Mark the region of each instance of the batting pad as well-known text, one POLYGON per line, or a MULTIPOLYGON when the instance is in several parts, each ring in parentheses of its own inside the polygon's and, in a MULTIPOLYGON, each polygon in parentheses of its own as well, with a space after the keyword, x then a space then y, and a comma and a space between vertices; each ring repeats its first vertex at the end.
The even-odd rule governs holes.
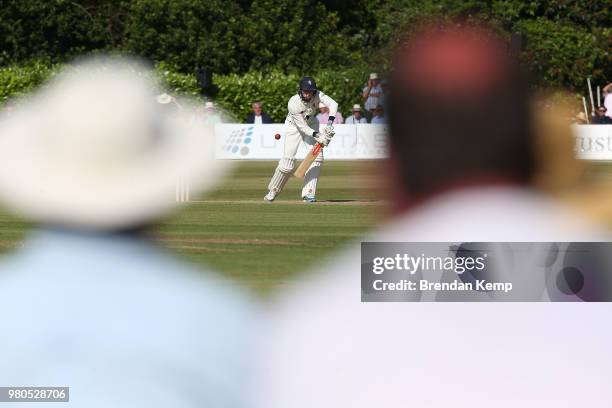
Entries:
POLYGON ((304 183, 302 191, 302 197, 309 196, 314 197, 316 194, 316 190, 318 179, 320 175, 322 168, 322 159, 317 158, 312 164, 309 168, 304 177, 304 183))
POLYGON ((268 186, 268 189, 277 193, 280 193, 287 181, 291 176, 290 172, 285 172, 281 170, 280 166, 275 169, 275 172, 268 186))

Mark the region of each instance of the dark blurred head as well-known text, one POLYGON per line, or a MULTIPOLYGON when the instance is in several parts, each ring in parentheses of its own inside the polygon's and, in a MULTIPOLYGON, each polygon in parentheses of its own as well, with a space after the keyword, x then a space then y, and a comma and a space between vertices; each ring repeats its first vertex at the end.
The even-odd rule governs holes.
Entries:
POLYGON ((602 117, 606 115, 607 109, 603 106, 601 106, 597 108, 596 112, 597 116, 598 116, 602 117))
POLYGON ((427 26, 407 36, 396 51, 388 101, 386 108, 390 132, 392 161, 400 174, 401 187, 412 198, 422 197, 451 185, 480 180, 509 180, 526 183, 533 170, 528 88, 525 80, 510 54, 507 45, 486 28, 445 23, 427 26))

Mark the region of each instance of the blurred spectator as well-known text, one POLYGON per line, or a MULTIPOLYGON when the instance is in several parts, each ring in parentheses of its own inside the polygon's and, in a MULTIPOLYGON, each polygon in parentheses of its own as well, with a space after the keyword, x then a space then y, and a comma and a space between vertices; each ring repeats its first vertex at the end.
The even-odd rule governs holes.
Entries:
POLYGON ((380 103, 379 98, 383 97, 383 90, 379 83, 380 81, 377 73, 371 73, 369 77, 367 86, 363 90, 362 95, 365 101, 364 106, 366 112, 366 116, 370 119, 375 109, 380 103))
POLYGON ((173 97, 166 93, 162 93, 162 94, 157 95, 156 100, 160 105, 167 105, 169 104, 175 100, 173 97))
POLYGON ((174 115, 179 114, 183 110, 181 105, 176 99, 176 98, 166 93, 158 94, 156 98, 157 103, 161 106, 164 113, 174 115))
POLYGON ((382 92, 379 98, 378 104, 384 106, 385 106, 385 97, 388 93, 388 81, 384 79, 380 81, 380 86, 382 90, 382 92))
POLYGON ((607 110, 605 106, 603 105, 602 105, 595 110, 595 115, 592 120, 592 124, 612 124, 612 118, 606 115, 607 110))
POLYGON ((361 107, 359 104, 355 104, 352 109, 353 115, 352 115, 348 117, 347 118, 345 122, 347 124, 359 124, 368 123, 366 118, 362 116, 361 107))
MULTIPOLYGON (((320 112, 316 117, 320 124, 324 124, 327 125, 329 117, 329 108, 325 105, 323 103, 319 103, 319 110, 320 112)), ((336 115, 334 118, 333 124, 341 124, 343 123, 343 119, 342 115, 340 111, 336 111, 336 115)))
POLYGON ((374 115, 372 118, 371 123, 374 124, 385 124, 386 120, 384 116, 384 110, 383 105, 378 105, 374 111, 374 115))
POLYGON ((262 103, 260 102, 254 102, 252 105, 252 109, 253 113, 248 115, 244 123, 261 124, 267 124, 274 123, 270 117, 267 113, 263 112, 262 103))
POLYGON ((612 83, 610 83, 604 87, 602 91, 603 91, 604 101, 604 105, 607 111, 606 112, 606 116, 612 118, 612 83))
POLYGON ((190 123, 193 123, 197 125, 201 125, 206 124, 206 110, 203 106, 199 105, 194 109, 190 119, 190 123))
MULTIPOLYGON (((332 264, 320 265, 313 280, 299 285, 303 290, 286 295, 281 308, 273 315, 272 332, 262 357, 256 408, 419 407, 553 407, 559 405, 596 406, 612 397, 607 385, 612 360, 607 357, 612 331, 606 323, 611 309, 605 304, 591 304, 588 308, 528 303, 456 303, 450 304, 360 303, 362 263, 360 243, 333 258, 332 264), (581 344, 580 355, 567 355, 577 344, 581 344)), ((439 24, 408 37, 397 52, 387 103, 391 159, 380 170, 390 186, 395 215, 380 230, 358 241, 395 242, 572 241, 599 238, 573 213, 536 191, 531 183, 536 169, 530 91, 503 42, 486 29, 439 24)), ((397 299, 420 299, 420 292, 397 291, 397 299)), ((533 281, 545 296, 545 282, 533 281)))
POLYGON ((0 112, 5 115, 8 116, 12 115, 12 114, 15 110, 15 106, 13 102, 14 101, 8 100, 3 104, 5 105, 1 106, 0 112))
POLYGON ((214 159, 214 145, 200 136, 200 131, 167 114, 154 99, 153 84, 140 74, 145 68, 116 60, 98 58, 61 73, 32 100, 17 108, 13 116, 0 121, 0 198, 4 204, 35 224, 23 247, 0 262, 0 308, 3 312, 0 333, 0 385, 70 386, 70 407, 247 407, 243 393, 248 378, 247 371, 255 330, 254 305, 219 277, 179 261, 148 239, 147 228, 168 214, 173 207, 176 179, 181 175, 189 175, 192 189, 207 190, 222 178, 224 163, 214 159))
POLYGON ((204 116, 205 118, 205 122, 209 125, 213 125, 219 123, 223 123, 222 117, 221 116, 213 102, 209 101, 205 103, 205 112, 204 116))

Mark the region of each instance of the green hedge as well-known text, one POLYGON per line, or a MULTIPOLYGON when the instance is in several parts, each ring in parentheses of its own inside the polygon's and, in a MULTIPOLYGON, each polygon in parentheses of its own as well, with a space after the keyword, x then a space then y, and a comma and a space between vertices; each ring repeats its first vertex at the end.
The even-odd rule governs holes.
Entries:
POLYGON ((0 103, 4 102, 11 97, 18 97, 28 93, 54 75, 59 69, 59 65, 52 65, 39 62, 35 62, 24 66, 12 66, 0 68, 0 103))
MULTIPOLYGON (((300 76, 296 74, 287 74, 277 71, 269 73, 253 72, 242 75, 214 75, 214 82, 219 88, 217 102, 224 108, 230 111, 241 122, 251 111, 251 104, 255 101, 262 101, 265 111, 277 122, 283 122, 287 114, 287 103, 290 97, 296 93, 300 76)), ((368 70, 364 69, 350 69, 341 71, 323 71, 317 74, 311 74, 315 79, 320 89, 338 102, 340 110, 345 117, 350 111, 353 104, 358 103, 363 104, 360 94, 367 81, 368 70)))
MULTIPOLYGON (((0 103, 5 101, 9 98, 22 96, 30 92, 34 89, 53 77, 63 66, 59 64, 48 64, 41 62, 34 62, 30 64, 22 66, 16 66, 0 67, 0 103)), ((157 73, 161 82, 166 89, 173 94, 191 96, 189 97, 199 98, 199 89, 195 76, 177 72, 164 63, 156 65, 157 73)))
MULTIPOLYGON (((296 74, 287 74, 277 71, 269 73, 252 72, 241 75, 215 75, 213 79, 218 91, 216 102, 238 121, 242 121, 251 111, 251 104, 255 101, 263 102, 265 111, 277 122, 283 122, 286 115, 288 99, 296 92, 300 76, 296 74)), ((339 103, 339 109, 345 117, 354 103, 364 104, 360 96, 362 88, 365 84, 368 72, 366 69, 352 69, 341 71, 324 71, 313 75, 321 89, 339 103)), ((20 96, 28 93, 58 72, 61 66, 37 62, 22 66, 0 67, 0 104, 10 97, 20 96)), ((180 73, 171 64, 161 63, 156 66, 157 73, 164 87, 170 92, 176 95, 184 95, 199 99, 200 95, 195 75, 180 73)))

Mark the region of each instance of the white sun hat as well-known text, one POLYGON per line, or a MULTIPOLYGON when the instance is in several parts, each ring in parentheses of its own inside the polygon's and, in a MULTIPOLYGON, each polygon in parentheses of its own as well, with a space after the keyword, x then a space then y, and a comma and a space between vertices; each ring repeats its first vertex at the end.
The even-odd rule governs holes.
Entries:
POLYGON ((172 101, 172 97, 166 93, 163 93, 157 96, 157 102, 161 104, 168 104, 172 101))
POLYGON ((358 104, 354 104, 352 110, 355 111, 361 111, 361 106, 358 104))
POLYGON ((47 224, 95 229, 117 229, 145 224, 159 218, 175 206, 175 191, 178 179, 188 180, 193 192, 211 188, 220 177, 225 167, 224 162, 214 159, 213 128, 187 118, 192 109, 188 107, 173 115, 156 101, 154 83, 144 67, 130 60, 98 57, 65 70, 40 91, 33 95, 10 116, 0 118, 0 200, 25 217, 47 224))
POLYGON ((378 74, 376 73, 370 73, 369 78, 372 79, 378 79, 378 74))

